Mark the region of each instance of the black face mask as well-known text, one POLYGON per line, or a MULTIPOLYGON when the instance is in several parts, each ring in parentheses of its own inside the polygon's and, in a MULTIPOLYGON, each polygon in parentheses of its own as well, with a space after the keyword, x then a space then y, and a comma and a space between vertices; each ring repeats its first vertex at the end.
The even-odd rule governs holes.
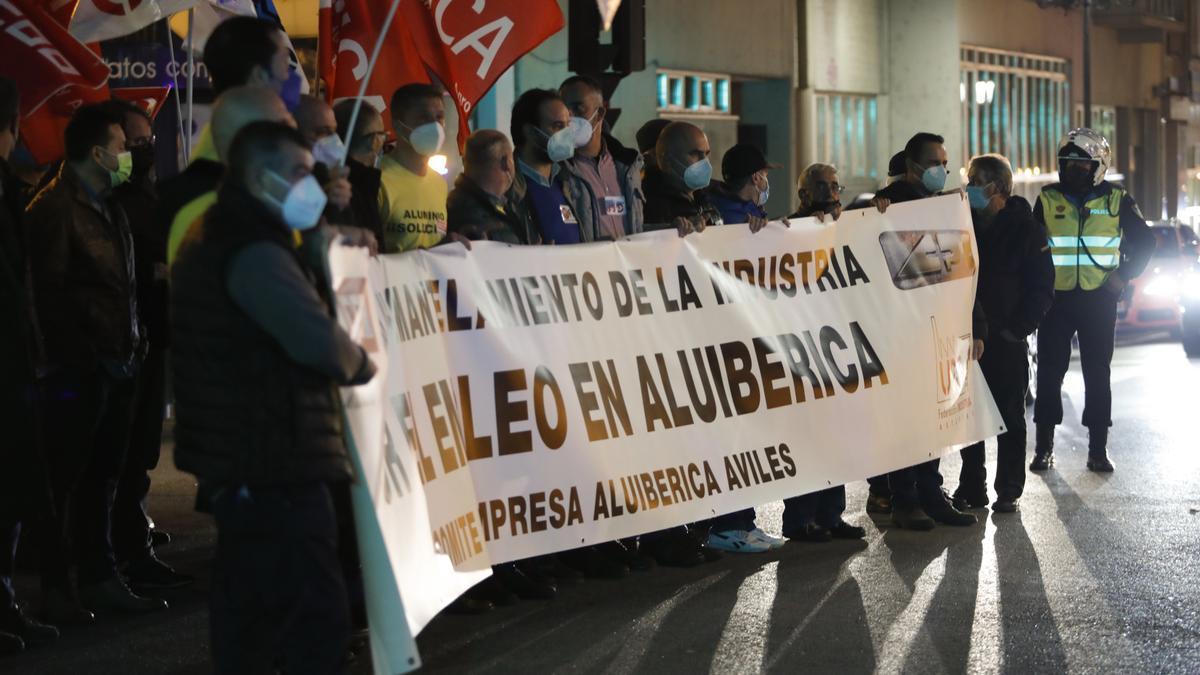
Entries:
POLYGON ((833 201, 814 202, 812 207, 816 210, 828 214, 832 214, 836 209, 840 207, 840 200, 831 200, 833 201))
POLYGON ((141 177, 148 175, 154 165, 155 159, 155 150, 153 144, 145 144, 134 147, 131 151, 133 164, 132 175, 141 177))
POLYGON ((1077 194, 1086 194, 1093 186, 1093 171, 1076 167, 1067 168, 1060 171, 1060 180, 1063 186, 1069 192, 1077 194))

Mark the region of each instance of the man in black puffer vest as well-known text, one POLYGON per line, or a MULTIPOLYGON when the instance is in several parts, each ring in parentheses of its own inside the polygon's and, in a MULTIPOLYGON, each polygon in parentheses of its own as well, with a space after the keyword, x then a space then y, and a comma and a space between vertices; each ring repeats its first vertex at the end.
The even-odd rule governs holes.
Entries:
POLYGON ((328 485, 349 480, 353 473, 344 440, 337 386, 369 382, 375 371, 369 356, 336 324, 318 245, 311 246, 318 259, 309 261, 294 245, 294 232, 316 226, 326 200, 311 172, 314 162, 303 138, 291 127, 272 122, 254 122, 235 136, 226 177, 203 223, 201 236, 183 247, 172 269, 172 364, 177 405, 175 464, 199 477, 200 503, 212 508, 219 534, 212 584, 211 621, 213 658, 216 672, 268 672, 277 665, 287 672, 339 672, 349 634, 346 593, 337 553, 337 528, 328 485))
MULTIPOLYGON (((1045 230, 1034 220, 1031 207, 1025 199, 1012 195, 1012 172, 1008 161, 998 154, 975 157, 968 168, 968 192, 981 261, 977 292, 977 306, 981 306, 988 323, 989 342, 979 362, 1007 430, 998 437, 995 512, 1016 512, 1025 482, 1026 423, 1025 402, 1029 379, 1026 338, 1036 329, 1053 302, 1055 274, 1045 230)), ((961 510, 985 507, 988 503, 983 441, 963 449, 959 484, 954 497, 955 506, 961 510)))

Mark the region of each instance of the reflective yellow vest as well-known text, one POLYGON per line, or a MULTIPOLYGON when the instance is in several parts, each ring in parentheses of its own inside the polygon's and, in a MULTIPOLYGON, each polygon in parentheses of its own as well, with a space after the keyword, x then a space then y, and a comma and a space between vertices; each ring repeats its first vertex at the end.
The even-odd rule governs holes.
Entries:
POLYGON ((1125 192, 1122 188, 1113 188, 1108 194, 1097 196, 1085 202, 1083 209, 1079 209, 1058 189, 1044 188, 1040 195, 1043 217, 1047 229, 1053 262, 1056 273, 1055 289, 1060 292, 1079 288, 1092 291, 1101 287, 1120 264, 1121 229, 1119 224, 1120 208, 1125 192))

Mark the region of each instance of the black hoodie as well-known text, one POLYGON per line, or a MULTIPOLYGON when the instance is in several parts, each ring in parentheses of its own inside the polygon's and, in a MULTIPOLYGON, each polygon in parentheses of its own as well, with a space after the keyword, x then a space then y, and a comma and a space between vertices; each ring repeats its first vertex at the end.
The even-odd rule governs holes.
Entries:
POLYGON ((1012 196, 989 224, 984 224, 978 214, 972 212, 981 260, 977 291, 977 304, 981 305, 989 327, 988 334, 994 340, 1024 338, 1035 330, 1053 302, 1055 273, 1045 231, 1034 218, 1030 205, 1023 197, 1012 196))

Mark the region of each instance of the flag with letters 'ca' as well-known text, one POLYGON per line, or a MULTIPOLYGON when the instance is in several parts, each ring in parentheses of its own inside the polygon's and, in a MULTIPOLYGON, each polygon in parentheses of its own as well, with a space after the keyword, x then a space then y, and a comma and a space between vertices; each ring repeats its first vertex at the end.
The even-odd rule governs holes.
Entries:
POLYGON ((469 132, 467 121, 474 106, 487 93, 498 77, 517 60, 563 27, 564 18, 556 0, 511 0, 471 3, 448 0, 401 0, 400 10, 422 60, 449 90, 459 114, 460 128, 459 138, 460 150, 469 132))

